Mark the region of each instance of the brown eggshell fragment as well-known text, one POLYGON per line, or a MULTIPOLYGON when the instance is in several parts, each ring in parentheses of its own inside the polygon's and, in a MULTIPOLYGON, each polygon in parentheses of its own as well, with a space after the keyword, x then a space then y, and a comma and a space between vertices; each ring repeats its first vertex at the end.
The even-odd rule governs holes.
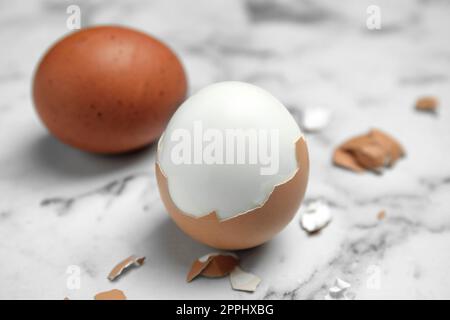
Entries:
POLYGON ((207 258, 209 259, 206 261, 200 261, 199 259, 195 260, 191 267, 191 268, 187 275, 186 281, 189 282, 196 278, 197 276, 201 274, 202 271, 206 268, 209 263, 211 258, 207 258))
POLYGON ((373 169, 381 167, 385 164, 385 151, 380 146, 371 144, 366 144, 368 145, 361 146, 353 151, 353 155, 358 163, 362 166, 367 169, 373 169))
POLYGON ((390 157, 388 165, 392 165, 394 163, 405 154, 403 147, 391 136, 377 129, 372 129, 369 133, 370 138, 380 145, 390 157))
POLYGON ((113 290, 97 293, 94 298, 96 300, 125 300, 127 299, 123 291, 116 289, 111 289, 113 290))
POLYGON ((222 277, 229 274, 238 264, 238 257, 233 254, 213 253, 198 259, 194 261, 189 272, 187 276, 187 282, 191 281, 198 276, 201 275, 208 277, 222 277))
POLYGON ((229 274, 238 264, 238 259, 231 255, 218 255, 213 257, 207 267, 202 271, 201 275, 208 277, 222 277, 229 274))
POLYGON ((353 171, 356 172, 363 172, 365 169, 361 166, 358 163, 352 155, 345 151, 340 148, 339 148, 335 150, 333 157, 333 162, 337 165, 353 171))
POLYGON ((360 135, 362 136, 357 136, 350 139, 342 144, 340 148, 347 151, 352 151, 357 149, 364 145, 371 144, 372 142, 370 138, 366 135, 360 135))
POLYGON ((405 154, 403 147, 391 136, 377 129, 372 129, 369 133, 352 138, 340 145, 335 151, 333 155, 333 162, 337 165, 355 172, 361 172, 365 170, 370 170, 378 172, 385 166, 391 166, 400 158, 405 154))
POLYGON ((385 210, 381 210, 377 215, 377 219, 380 220, 381 220, 385 219, 386 215, 386 211, 385 210))
POLYGON ((129 257, 118 263, 111 271, 108 276, 109 281, 113 281, 123 274, 123 272, 130 268, 134 266, 137 267, 141 266, 144 262, 145 261, 145 257, 138 257, 133 255, 129 257))
POLYGON ((33 88, 34 105, 41 119, 51 133, 65 143, 83 150, 99 153, 120 153, 140 148, 152 142, 160 136, 170 118, 184 99, 187 91, 187 81, 182 65, 174 53, 160 41, 144 33, 127 28, 115 26, 102 26, 83 29, 70 34, 56 43, 45 55, 38 66, 34 77, 33 88))
POLYGON ((296 154, 298 169, 291 179, 275 187, 273 191, 263 205, 229 219, 220 221, 214 211, 203 217, 198 218, 181 211, 174 203, 169 194, 167 179, 161 170, 158 163, 156 163, 156 175, 161 198, 167 210, 177 225, 187 234, 196 240, 215 248, 229 250, 245 249, 257 246, 271 239, 289 223, 296 213, 303 198, 307 185, 309 170, 309 162, 307 146, 303 137, 296 142, 296 154))
POLYGON ((438 100, 434 97, 430 96, 420 97, 416 102, 416 109, 420 111, 433 112, 435 112, 437 108, 438 104, 438 100))

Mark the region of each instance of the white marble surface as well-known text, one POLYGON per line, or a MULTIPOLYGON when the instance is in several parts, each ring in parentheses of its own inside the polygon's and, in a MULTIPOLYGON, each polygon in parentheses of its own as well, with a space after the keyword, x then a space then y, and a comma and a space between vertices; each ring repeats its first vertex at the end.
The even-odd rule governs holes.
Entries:
POLYGON ((0 258, 0 298, 61 299, 66 296, 75 299, 90 299, 98 291, 119 287, 129 298, 260 299, 323 299, 337 276, 350 283, 355 298, 450 298, 450 126, 449 95, 450 60, 450 4, 446 1, 232 1, 228 0, 174 1, 22 1, 0 1, 0 258), (332 122, 323 132, 308 135, 311 161, 311 174, 306 200, 321 198, 332 206, 333 220, 319 235, 309 236, 300 228, 298 215, 282 233, 265 245, 238 253, 244 269, 259 275, 264 280, 254 294, 232 291, 227 278, 214 280, 200 278, 188 284, 184 280, 191 261, 211 250, 187 238, 168 218, 155 187, 154 164, 154 146, 135 154, 113 157, 90 155, 65 146, 49 136, 34 112, 30 94, 30 82, 36 62, 50 43, 66 33, 66 6, 77 2, 82 8, 82 25, 117 23, 142 29, 163 39, 178 52, 189 74, 191 92, 213 82, 224 80, 243 80, 262 86, 281 99, 298 118, 301 109, 310 106, 324 106, 333 110, 332 122), (367 174, 357 175, 331 166, 333 147, 352 135, 366 132, 371 126, 384 129, 399 139, 407 151, 407 157, 382 176, 367 174), (115 262, 133 253, 147 256, 146 264, 114 283, 109 283, 106 276, 115 262), (416 97, 423 94, 434 94, 442 101, 438 116, 417 113, 412 109, 416 97), (369 32, 365 27, 367 4, 380 4, 382 11, 382 30, 369 32), (66 287, 68 265, 81 267, 81 288, 75 291, 66 287), (386 209, 386 219, 378 223, 376 216, 380 209, 386 209))

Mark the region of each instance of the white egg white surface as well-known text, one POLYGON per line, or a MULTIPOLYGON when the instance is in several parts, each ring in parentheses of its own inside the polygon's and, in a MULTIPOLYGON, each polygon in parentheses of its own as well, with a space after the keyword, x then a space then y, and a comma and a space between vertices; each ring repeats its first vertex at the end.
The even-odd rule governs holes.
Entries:
MULTIPOLYGON (((298 168, 295 149, 295 143, 302 135, 298 125, 284 106, 268 92, 256 86, 247 83, 230 81, 213 84, 203 89, 185 101, 179 108, 170 121, 163 136, 161 137, 158 148, 158 163, 167 180, 171 198, 180 210, 197 218, 215 211, 219 219, 224 220, 244 213, 264 204, 276 185, 286 182, 295 174, 298 168), (245 164, 207 164, 203 161, 199 164, 174 163, 172 151, 180 141, 174 138, 179 129, 185 129, 194 138, 195 125, 200 123, 204 132, 208 129, 217 129, 226 136, 225 132, 230 129, 255 130, 269 132, 278 132, 278 152, 273 153, 277 158, 277 170, 272 174, 261 174, 261 169, 268 166, 260 163, 249 164, 247 160, 245 164)), ((204 140, 203 149, 210 142, 204 140)))

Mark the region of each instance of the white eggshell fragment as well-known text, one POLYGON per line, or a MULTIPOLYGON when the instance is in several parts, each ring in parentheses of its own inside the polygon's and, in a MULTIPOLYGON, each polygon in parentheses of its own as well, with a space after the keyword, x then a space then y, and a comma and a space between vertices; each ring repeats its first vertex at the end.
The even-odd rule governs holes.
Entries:
POLYGON ((254 292, 259 284, 260 284, 261 280, 259 277, 253 274, 244 271, 238 267, 234 267, 236 268, 230 273, 230 279, 231 285, 234 290, 252 292, 254 292))
POLYGON ((328 205, 321 201, 313 201, 307 205, 301 218, 301 225, 303 229, 310 233, 313 233, 318 231, 325 227, 332 219, 331 213, 328 205))
POLYGON ((351 285, 345 281, 337 277, 333 286, 329 288, 328 294, 323 298, 326 300, 350 300, 354 299, 354 293, 347 291, 350 289, 351 285))
POLYGON ((301 120, 301 126, 304 131, 311 132, 315 132, 319 131, 323 129, 327 126, 330 121, 331 116, 331 112, 327 109, 320 107, 310 107, 303 110, 301 120))

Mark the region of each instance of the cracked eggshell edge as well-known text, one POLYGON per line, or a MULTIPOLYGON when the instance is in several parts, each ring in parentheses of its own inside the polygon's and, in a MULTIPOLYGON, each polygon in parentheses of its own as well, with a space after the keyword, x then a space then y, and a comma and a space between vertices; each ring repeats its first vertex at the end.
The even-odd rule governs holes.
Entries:
MULTIPOLYGON (((196 240, 215 248, 230 250, 244 249, 257 246, 269 240, 289 223, 295 215, 303 199, 306 189, 309 173, 309 159, 306 139, 302 136, 295 142, 297 169, 291 178, 275 186, 265 201, 260 205, 250 210, 235 215, 229 219, 219 220, 214 211, 200 217, 181 211, 172 201, 168 188, 168 180, 158 163, 158 155, 155 165, 156 175, 161 198, 167 210, 177 225, 187 234, 196 240)), ((160 144, 162 136, 157 146, 159 151, 160 144)))

